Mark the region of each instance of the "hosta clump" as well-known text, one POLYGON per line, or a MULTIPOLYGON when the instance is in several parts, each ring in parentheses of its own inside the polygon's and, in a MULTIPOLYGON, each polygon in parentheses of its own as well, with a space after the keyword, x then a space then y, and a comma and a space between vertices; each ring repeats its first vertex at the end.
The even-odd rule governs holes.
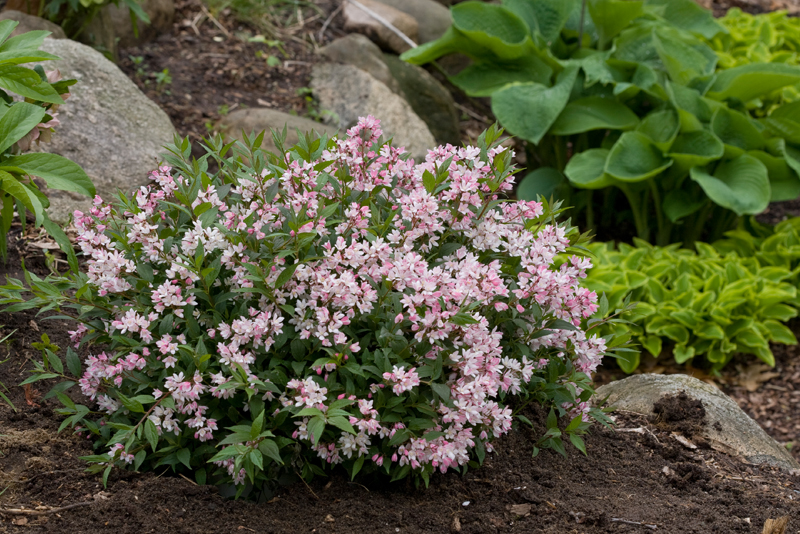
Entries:
MULTIPOLYGON (((93 349, 83 362, 70 350, 66 362, 82 393, 90 399, 86 406, 74 404, 62 392, 76 383, 72 378, 56 390, 71 417, 63 423, 90 432, 102 454, 89 458, 98 465, 171 466, 195 470, 198 480, 263 483, 286 469, 309 478, 326 464, 343 464, 350 473, 380 469, 399 479, 413 472, 426 482, 433 471, 466 466, 473 451, 481 461, 491 442, 511 429, 512 412, 505 402, 511 394, 555 409, 540 445, 564 450, 555 415, 572 416, 565 432, 579 449, 590 419, 603 415, 586 404, 592 393, 589 377, 607 348, 605 340, 583 330, 584 321, 597 310, 596 295, 579 284, 591 262, 567 252, 580 238, 575 229, 556 224, 540 203, 500 200, 512 186, 511 154, 496 142, 500 132, 490 128, 477 148, 438 147, 416 166, 401 150, 380 142, 379 122, 367 117, 340 139, 306 139, 277 158, 258 149, 261 137, 236 146, 239 156, 225 158, 210 148, 222 171, 208 176, 206 158, 188 164, 191 148, 185 140, 152 176, 153 184, 110 204, 98 198, 90 214, 75 213, 79 242, 87 259, 87 273, 41 281, 30 275, 34 298, 21 302, 22 285, 12 281, 3 291, 14 309, 55 306, 80 320, 73 341, 93 349)), ((59 358, 49 351, 33 379, 65 374, 59 358)))

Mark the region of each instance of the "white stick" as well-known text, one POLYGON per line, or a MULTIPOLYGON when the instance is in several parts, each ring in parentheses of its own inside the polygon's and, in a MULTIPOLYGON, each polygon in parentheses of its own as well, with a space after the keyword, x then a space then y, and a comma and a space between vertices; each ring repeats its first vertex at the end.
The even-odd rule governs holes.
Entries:
POLYGON ((402 39, 407 44, 412 48, 416 48, 417 44, 401 31, 383 17, 356 0, 344 0, 350 2, 357 7, 362 10, 382 24, 402 39))

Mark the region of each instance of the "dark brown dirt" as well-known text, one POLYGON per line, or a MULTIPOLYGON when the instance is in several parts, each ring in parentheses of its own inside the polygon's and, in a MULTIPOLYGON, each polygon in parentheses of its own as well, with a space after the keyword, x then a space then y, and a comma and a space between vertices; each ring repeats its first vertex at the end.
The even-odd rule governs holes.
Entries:
POLYGON ((701 402, 687 396, 684 391, 674 396, 665 396, 653 405, 655 416, 653 423, 664 429, 678 432, 683 434, 687 437, 691 437, 701 431, 705 425, 705 418, 706 412, 701 402))

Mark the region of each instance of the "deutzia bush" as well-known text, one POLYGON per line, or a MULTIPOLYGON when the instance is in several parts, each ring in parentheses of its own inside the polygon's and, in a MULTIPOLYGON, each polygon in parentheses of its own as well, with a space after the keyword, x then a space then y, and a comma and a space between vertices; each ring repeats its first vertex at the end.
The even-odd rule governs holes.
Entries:
POLYGON ((482 136, 478 147, 438 147, 417 165, 402 150, 380 141, 379 122, 371 117, 361 120, 343 139, 307 138, 286 152, 275 133, 280 158, 259 149, 263 135, 234 146, 211 141, 207 157, 191 162, 189 142, 178 142, 148 186, 109 204, 97 197, 90 213, 75 213, 79 244, 86 259, 86 272, 44 280, 28 275, 34 296, 23 302, 23 284, 13 280, 2 290, 10 309, 56 308, 80 321, 72 340, 91 354, 83 362, 71 348, 65 361, 87 403, 77 404, 63 393, 75 384, 52 349, 28 381, 59 376, 68 379, 53 390, 64 404, 65 423, 90 434, 103 453, 89 458, 97 471, 131 463, 135 468, 165 466, 194 470, 198 481, 264 483, 286 470, 308 478, 325 472, 320 466, 341 464, 352 474, 382 469, 396 480, 413 473, 426 483, 434 470, 465 469, 473 453, 480 463, 496 438, 512 429, 511 395, 554 409, 539 445, 564 450, 563 431, 581 451, 590 419, 604 416, 587 404, 592 392, 589 376, 606 351, 606 340, 586 332, 587 319, 598 310, 597 296, 579 284, 591 262, 569 252, 582 238, 574 228, 558 223, 542 203, 502 200, 513 185, 511 153, 500 145, 494 127, 482 136), (555 419, 566 414, 571 421, 560 431, 555 419), (208 175, 211 157, 222 170, 208 175))

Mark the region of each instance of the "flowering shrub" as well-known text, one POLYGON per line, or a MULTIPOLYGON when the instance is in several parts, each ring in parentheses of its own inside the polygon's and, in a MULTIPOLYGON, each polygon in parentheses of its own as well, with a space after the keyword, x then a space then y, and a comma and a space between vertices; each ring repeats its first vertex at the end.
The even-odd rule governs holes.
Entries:
POLYGON ((511 395, 552 407, 551 422, 538 445, 565 451, 556 415, 572 417, 564 431, 579 450, 591 417, 603 420, 603 413, 587 405, 592 392, 589 376, 606 352, 606 340, 584 330, 598 307, 596 294, 580 286, 590 260, 570 254, 570 246, 585 240, 573 227, 555 224, 555 211, 538 202, 504 201, 499 196, 512 188, 511 153, 499 145, 497 129, 486 131, 477 148, 436 147, 417 166, 402 150, 380 142, 379 122, 369 116, 348 132, 345 139, 305 139, 287 152, 275 133, 280 158, 259 149, 263 134, 234 147, 236 157, 224 157, 231 146, 212 141, 207 157, 191 163, 188 140, 174 147, 149 186, 109 204, 97 197, 90 214, 75 212, 79 243, 87 260, 87 272, 41 280, 30 274, 31 297, 21 282, 12 280, 0 291, 11 311, 32 307, 57 308, 81 322, 72 334, 75 347, 95 346, 83 363, 73 349, 67 350, 66 365, 89 404, 75 404, 62 391, 77 384, 51 349, 28 382, 58 376, 67 379, 54 390, 64 404, 65 424, 89 434, 104 452, 88 459, 107 475, 113 464, 194 469, 198 480, 263 483, 284 469, 309 477, 324 472, 319 465, 342 463, 351 475, 381 468, 395 479, 414 473, 427 483, 432 471, 465 468, 473 451, 481 462, 495 439, 512 429, 512 409, 504 403, 511 395), (217 175, 206 174, 211 156, 221 165, 217 175))

